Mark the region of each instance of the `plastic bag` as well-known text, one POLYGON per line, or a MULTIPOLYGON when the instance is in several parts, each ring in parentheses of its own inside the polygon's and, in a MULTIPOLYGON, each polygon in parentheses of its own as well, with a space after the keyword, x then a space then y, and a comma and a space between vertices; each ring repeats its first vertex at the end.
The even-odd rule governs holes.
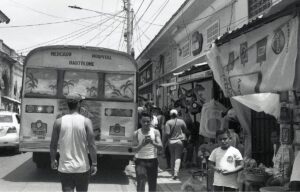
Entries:
POLYGON ((206 177, 202 176, 191 176, 189 179, 184 182, 181 186, 181 191, 184 192, 192 192, 207 191, 207 186, 206 188, 207 182, 206 177))

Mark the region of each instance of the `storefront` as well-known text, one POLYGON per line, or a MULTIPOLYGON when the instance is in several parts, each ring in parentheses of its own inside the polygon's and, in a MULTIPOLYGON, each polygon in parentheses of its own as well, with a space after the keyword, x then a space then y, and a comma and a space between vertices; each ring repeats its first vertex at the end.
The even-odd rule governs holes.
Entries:
POLYGON ((18 113, 20 112, 20 108, 21 102, 17 100, 6 96, 2 96, 2 100, 3 110, 8 111, 12 111, 18 113))
MULTIPOLYGON (((267 190, 271 188, 263 188, 263 187, 276 185, 281 187, 287 185, 292 168, 294 157, 298 152, 300 143, 299 111, 300 85, 299 76, 300 72, 299 55, 299 9, 295 4, 293 6, 273 15, 257 19, 239 29, 224 35, 218 39, 213 47, 207 55, 208 59, 208 63, 214 74, 214 79, 222 89, 226 97, 231 98, 232 105, 236 112, 242 127, 246 129, 245 140, 245 151, 244 155, 252 160, 245 161, 244 177, 243 182, 245 187, 244 190, 267 190)), ((279 187, 280 190, 285 190, 279 187)))
POLYGON ((152 82, 153 78, 152 69, 152 62, 150 61, 148 61, 143 68, 140 69, 139 74, 138 86, 139 88, 139 94, 138 98, 139 106, 141 106, 145 104, 145 102, 152 100, 153 100, 153 87, 152 82))

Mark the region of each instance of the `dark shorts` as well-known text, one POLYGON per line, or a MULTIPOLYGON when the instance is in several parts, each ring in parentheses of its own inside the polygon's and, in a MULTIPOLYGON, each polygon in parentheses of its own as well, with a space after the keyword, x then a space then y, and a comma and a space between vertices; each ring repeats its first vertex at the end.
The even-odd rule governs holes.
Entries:
POLYGON ((237 192, 237 189, 232 188, 228 187, 220 186, 213 186, 213 188, 214 192, 237 192))
POLYGON ((75 187, 76 189, 76 191, 88 191, 88 187, 90 174, 90 171, 86 171, 88 172, 80 173, 65 173, 59 172, 61 182, 62 186, 62 190, 63 192, 67 192, 74 191, 75 187))

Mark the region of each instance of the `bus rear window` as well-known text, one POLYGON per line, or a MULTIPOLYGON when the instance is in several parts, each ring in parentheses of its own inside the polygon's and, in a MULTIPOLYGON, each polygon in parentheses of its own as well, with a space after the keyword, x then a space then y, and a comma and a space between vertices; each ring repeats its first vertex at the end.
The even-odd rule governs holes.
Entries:
POLYGON ((25 93, 25 96, 42 97, 56 96, 57 92, 57 72, 56 70, 44 69, 38 69, 28 68, 26 71, 25 93))
POLYGON ((105 98, 108 99, 119 100, 132 101, 134 97, 134 75, 128 74, 105 74, 105 98))
POLYGON ((98 96, 98 81, 99 83, 98 73, 92 72, 66 71, 64 76, 63 87, 63 95, 67 95, 71 93, 79 93, 87 98, 97 98, 98 96))

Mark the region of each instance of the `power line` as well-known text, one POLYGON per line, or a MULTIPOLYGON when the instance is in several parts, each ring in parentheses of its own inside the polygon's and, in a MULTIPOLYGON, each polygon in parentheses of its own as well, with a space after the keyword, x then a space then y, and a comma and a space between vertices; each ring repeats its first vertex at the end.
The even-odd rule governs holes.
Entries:
POLYGON ((33 27, 47 25, 58 24, 62 23, 66 23, 76 21, 87 19, 99 17, 99 15, 95 16, 93 16, 81 18, 68 20, 55 22, 42 23, 36 24, 20 25, 10 26, 0 27, 1 28, 13 28, 28 27, 33 27))
MULTIPOLYGON (((169 0, 166 0, 161 7, 161 8, 158 12, 156 16, 155 16, 151 22, 154 22, 163 10, 166 6, 168 4, 169 0)), ((149 29, 151 25, 149 24, 147 28, 143 31, 142 35, 146 33, 145 32, 149 29)), ((141 37, 140 35, 139 37, 136 41, 140 39, 141 37)))
POLYGON ((50 43, 54 44, 55 43, 69 39, 73 37, 81 34, 86 32, 87 31, 95 29, 97 27, 98 23, 94 24, 96 23, 93 24, 87 28, 85 27, 73 32, 51 40, 41 43, 37 44, 33 46, 28 47, 17 51, 18 52, 24 52, 32 49, 39 46, 45 45, 50 43), (92 26, 95 25, 97 26, 92 26))
POLYGON ((139 5, 138 9, 135 14, 133 20, 134 20, 136 16, 144 2, 144 0, 142 0, 141 4, 139 5))
POLYGON ((151 22, 145 20, 141 20, 141 22, 147 23, 153 25, 161 27, 164 26, 164 25, 151 22))
MULTIPOLYGON (((83 34, 82 33, 97 27, 97 26, 103 24, 101 23, 95 23, 90 25, 89 24, 88 28, 86 27, 80 28, 80 29, 67 34, 56 38, 45 42, 41 43, 25 48, 19 50, 16 52, 23 52, 39 46, 54 42, 60 41, 64 41, 63 40, 71 38, 79 34, 83 34)), ((113 18, 108 18, 107 20, 102 23, 108 22, 106 21, 112 19, 113 18)), ((122 11, 119 12, 114 15, 117 15, 121 13, 122 11)))
MULTIPOLYGON (((22 6, 22 7, 30 10, 37 13, 48 16, 49 17, 63 19, 70 19, 68 18, 60 17, 56 15, 54 15, 40 11, 32 8, 21 3, 17 2, 13 0, 9 0, 15 3, 16 4, 18 4, 22 6)), ((82 24, 76 23, 77 24, 84 26, 82 24)), ((89 22, 84 22, 87 23, 91 23, 89 22)))
POLYGON ((107 35, 106 36, 103 40, 96 45, 97 46, 99 46, 105 39, 106 41, 106 38, 112 34, 119 26, 121 23, 120 23, 116 26, 118 27, 116 27, 107 35))
MULTIPOLYGON (((140 31, 139 25, 137 25, 137 29, 136 30, 138 34, 136 35, 140 34, 139 35, 141 34, 140 31)), ((139 44, 140 42, 139 46, 140 44, 140 48, 143 49, 142 43, 140 38, 139 44)), ((140 53, 140 51, 141 51, 138 47, 137 45, 136 47, 140 53)), ((135 43, 134 41, 133 43, 135 43)), ((151 40, 150 39, 150 41, 151 41, 151 40)), ((138 43, 137 44, 138 46, 138 43)))
MULTIPOLYGON (((83 44, 85 45, 89 43, 95 39, 96 38, 107 29, 110 28, 108 27, 106 28, 103 30, 102 30, 96 34, 96 35, 86 42, 83 44)), ((115 19, 111 25, 110 23, 110 27, 111 27, 113 26, 116 21, 115 19)), ((124 22, 119 22, 122 23, 124 22)))
MULTIPOLYGON (((139 19, 135 24, 135 26, 138 24, 147 11, 153 2, 153 0, 151 0, 151 1, 144 12, 139 19)), ((134 28, 133 31, 135 28, 134 26, 134 28)))

